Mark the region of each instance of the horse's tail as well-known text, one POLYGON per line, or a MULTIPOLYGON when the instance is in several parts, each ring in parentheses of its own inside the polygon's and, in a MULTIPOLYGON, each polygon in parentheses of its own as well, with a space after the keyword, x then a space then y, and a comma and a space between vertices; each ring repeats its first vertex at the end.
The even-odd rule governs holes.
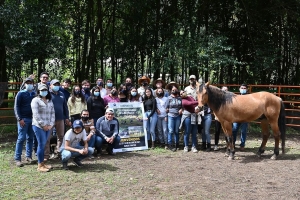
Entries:
POLYGON ((286 120, 285 107, 283 102, 281 99, 281 106, 279 115, 278 120, 278 124, 281 135, 281 139, 282 151, 283 155, 285 152, 285 145, 286 129, 286 120))

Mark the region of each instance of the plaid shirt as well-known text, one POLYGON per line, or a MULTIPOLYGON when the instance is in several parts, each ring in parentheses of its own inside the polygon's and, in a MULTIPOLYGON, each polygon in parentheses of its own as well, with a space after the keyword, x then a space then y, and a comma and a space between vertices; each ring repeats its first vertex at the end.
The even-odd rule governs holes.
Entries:
POLYGON ((43 126, 48 125, 49 125, 53 126, 55 121, 55 115, 54 106, 52 101, 47 100, 47 104, 42 100, 40 96, 34 97, 31 103, 31 107, 33 115, 32 125, 34 125, 40 128, 43 128, 43 126))

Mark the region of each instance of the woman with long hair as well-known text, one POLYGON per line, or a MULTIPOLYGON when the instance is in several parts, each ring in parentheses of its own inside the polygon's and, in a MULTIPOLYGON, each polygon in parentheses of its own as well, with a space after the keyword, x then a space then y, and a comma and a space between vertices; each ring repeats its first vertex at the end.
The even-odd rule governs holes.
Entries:
POLYGON ((92 88, 91 92, 91 96, 88 98, 87 103, 87 109, 89 112, 89 117, 93 119, 95 124, 100 117, 104 116, 105 112, 104 100, 102 98, 100 94, 100 90, 99 87, 96 86, 92 88))
POLYGON ((72 90, 71 95, 68 100, 67 105, 68 105, 69 115, 73 124, 74 120, 81 119, 81 115, 80 114, 82 110, 87 109, 87 105, 86 103, 85 96, 82 94, 81 89, 79 85, 75 85, 72 90))
POLYGON ((143 100, 139 93, 138 93, 136 88, 135 87, 131 87, 131 88, 128 95, 128 102, 142 102, 143 100))

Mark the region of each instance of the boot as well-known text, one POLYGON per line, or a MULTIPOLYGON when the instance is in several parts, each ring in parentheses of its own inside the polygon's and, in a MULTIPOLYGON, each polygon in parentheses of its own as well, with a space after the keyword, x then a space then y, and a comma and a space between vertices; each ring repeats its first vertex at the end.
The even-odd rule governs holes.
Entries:
POLYGON ((52 166, 50 165, 46 165, 45 162, 40 163, 46 168, 50 170, 51 168, 52 170, 52 166))
POLYGON ((178 150, 179 150, 179 143, 176 143, 175 145, 175 149, 178 150))
POLYGON ((152 143, 151 149, 154 149, 155 147, 155 142, 153 140, 152 143))
POLYGON ((201 150, 206 150, 206 144, 207 143, 203 142, 202 141, 201 150))
POLYGON ((44 163, 39 163, 38 166, 37 171, 43 172, 47 172, 50 170, 46 168, 43 164, 44 163))
POLYGON ((210 152, 211 150, 211 143, 207 143, 207 147, 206 152, 210 152))
POLYGON ((168 147, 168 149, 174 152, 176 151, 176 148, 173 148, 171 144, 169 144, 168 147))

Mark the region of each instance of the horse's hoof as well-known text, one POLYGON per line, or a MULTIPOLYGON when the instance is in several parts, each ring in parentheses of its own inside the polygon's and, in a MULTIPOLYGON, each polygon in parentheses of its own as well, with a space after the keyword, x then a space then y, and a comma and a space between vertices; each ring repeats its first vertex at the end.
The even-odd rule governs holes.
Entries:
POLYGON ((233 156, 229 156, 228 159, 229 160, 234 160, 234 157, 233 156))
POLYGON ((229 157, 229 153, 226 152, 224 155, 224 157, 229 157))
POLYGON ((273 160, 277 160, 277 155, 275 154, 269 159, 273 160))
POLYGON ((261 158, 261 154, 262 153, 258 152, 257 153, 258 158, 261 158))

